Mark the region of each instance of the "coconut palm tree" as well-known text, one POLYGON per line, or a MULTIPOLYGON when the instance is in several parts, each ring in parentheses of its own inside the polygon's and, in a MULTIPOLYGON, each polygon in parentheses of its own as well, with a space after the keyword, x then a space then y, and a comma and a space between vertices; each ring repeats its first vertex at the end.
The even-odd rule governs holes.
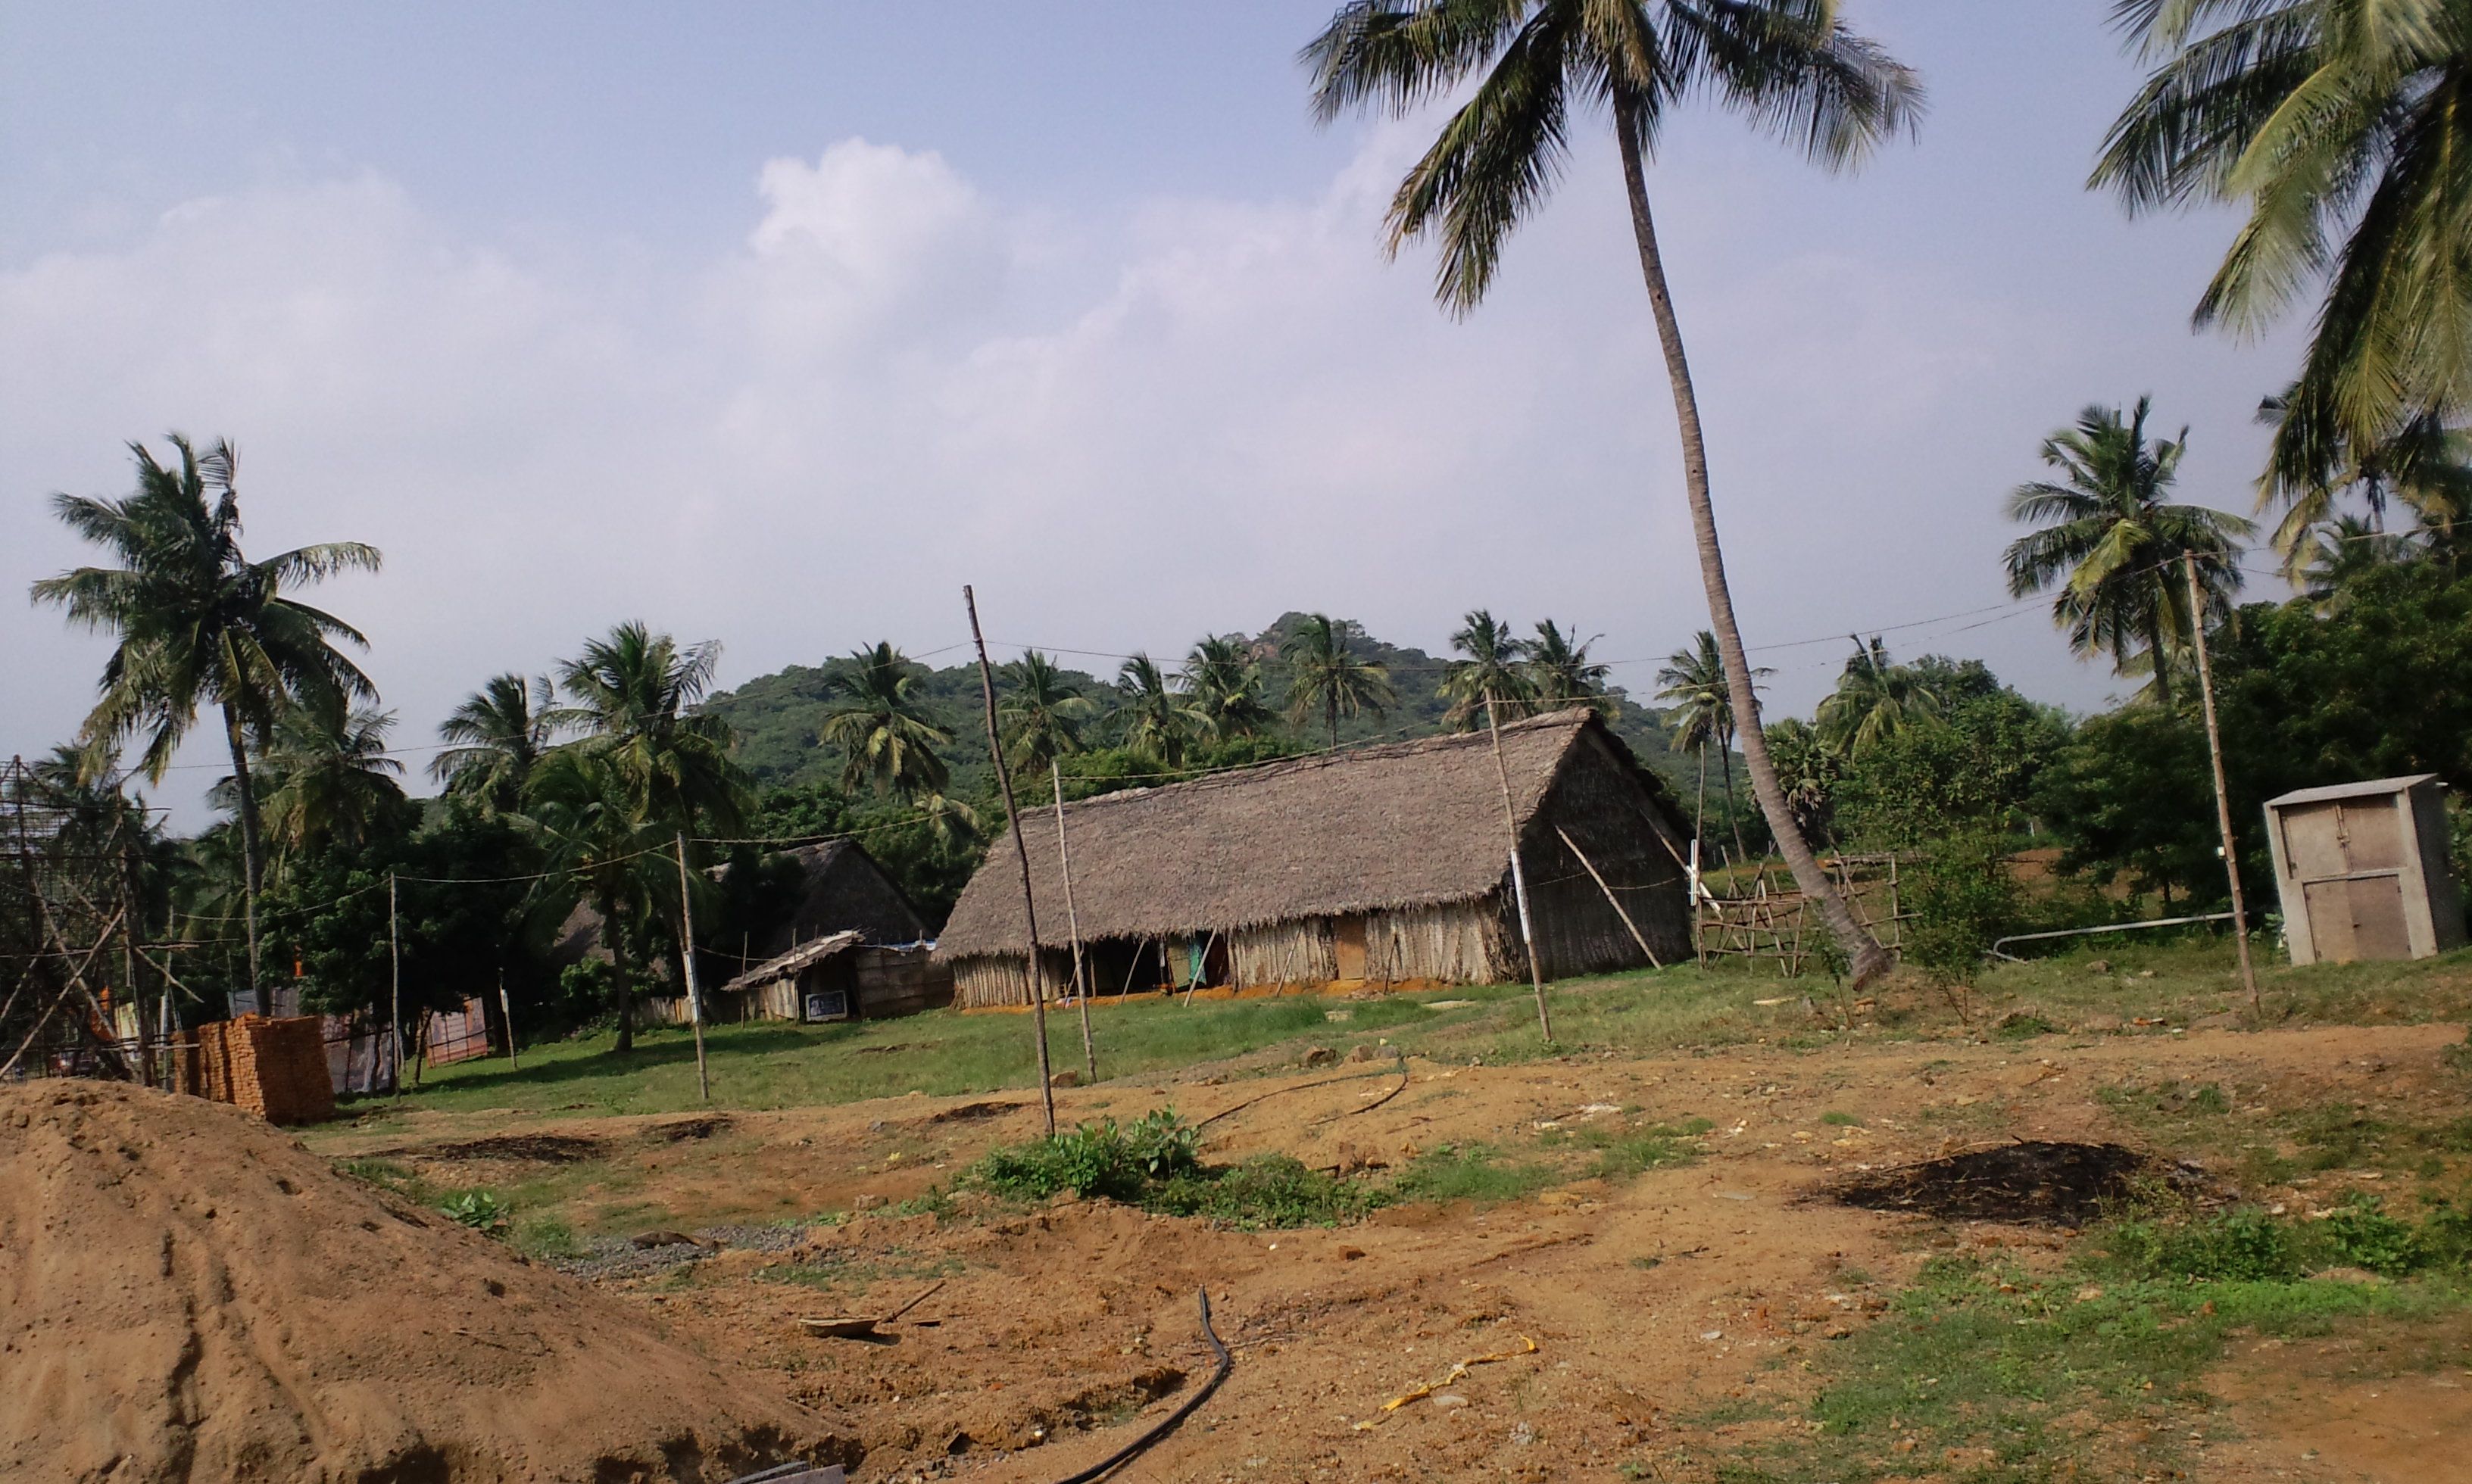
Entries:
POLYGON ((1332 749, 1337 749, 1340 718, 1369 711, 1378 716, 1398 699, 1383 664, 1356 654, 1351 646, 1355 625, 1350 622, 1312 613, 1281 643, 1279 651, 1289 672, 1288 719, 1300 727, 1319 713, 1325 722, 1332 749))
POLYGON ((258 760, 266 828, 280 860, 332 844, 354 847, 366 844, 408 803, 399 781, 404 766, 388 754, 388 737, 394 723, 394 714, 358 707, 345 712, 330 705, 305 704, 292 707, 279 717, 258 760))
POLYGON ((334 616, 283 595, 348 570, 378 571, 382 560, 377 549, 356 542, 314 544, 253 562, 242 551, 234 450, 222 439, 202 450, 173 434, 178 467, 165 468, 141 443, 130 445, 137 466, 137 490, 118 501, 55 494, 54 513, 81 536, 111 553, 122 566, 80 568, 33 584, 34 601, 62 606, 71 624, 118 637, 80 738, 98 754, 142 733, 148 738, 137 766, 158 784, 202 705, 221 712, 242 839, 243 903, 252 990, 258 982, 257 901, 265 871, 258 803, 250 769, 250 736, 266 734, 288 705, 331 696, 375 698, 375 687, 336 645, 367 646, 363 634, 334 616))
POLYGON ((535 890, 531 914, 537 925, 561 923, 579 903, 588 904, 601 918, 600 943, 610 953, 617 981, 618 1028, 613 1051, 626 1054, 633 1048, 635 955, 642 934, 676 900, 678 873, 674 853, 677 833, 670 821, 647 818, 638 811, 639 790, 616 749, 571 744, 547 753, 529 778, 521 822, 541 854, 544 873, 535 890))
POLYGON ((1516 637, 1486 610, 1482 608, 1465 614, 1462 628, 1452 635, 1451 644, 1464 658, 1449 663, 1438 690, 1451 703, 1442 718, 1445 728, 1462 731, 1484 727, 1488 709, 1502 721, 1534 714, 1534 688, 1524 669, 1530 650, 1528 643, 1516 637))
POLYGON ((878 794, 889 793, 907 802, 927 795, 940 796, 950 778, 947 766, 937 749, 953 742, 950 733, 929 720, 917 694, 915 664, 887 641, 856 651, 827 681, 834 701, 820 733, 820 740, 844 751, 842 786, 852 792, 870 783, 878 794))
POLYGON ((1020 659, 1003 668, 1005 690, 998 706, 999 727, 1012 766, 1017 772, 1055 771, 1056 761, 1082 749, 1082 724, 1097 716, 1097 704, 1075 689, 1048 655, 1027 648, 1020 659))
POLYGON ((721 650, 714 641, 681 648, 670 635, 653 632, 641 622, 628 622, 585 645, 579 657, 559 664, 559 680, 573 703, 572 711, 553 714, 553 722, 574 721, 587 731, 580 745, 604 753, 629 788, 637 819, 691 833, 701 827, 736 830, 752 809, 747 778, 730 757, 735 733, 721 717, 693 710, 708 692, 721 650))
POLYGON ((1240 635, 1205 636, 1190 652, 1179 674, 1193 708, 1209 729, 1213 740, 1220 742, 1261 735, 1274 724, 1276 717, 1263 699, 1267 684, 1260 666, 1240 635))
POLYGON ((2466 192, 2472 181, 2472 12, 2448 0, 2119 0, 2114 16, 2157 68, 2110 129, 2090 183, 2113 189, 2132 212, 2236 202, 2247 216, 2199 302, 2195 320, 2250 336, 2275 321, 2315 287, 2320 291, 2301 374, 2279 417, 2265 487, 2341 467, 2343 445, 2375 446, 2426 414, 2460 413, 2472 398, 2472 273, 2466 273, 2466 192))
POLYGON ((2369 571, 2411 559, 2416 553, 2415 543, 2408 535, 2375 530, 2367 520, 2347 513, 2311 531, 2304 565, 2298 578, 2303 594, 2321 613, 2332 613, 2342 607, 2349 587, 2369 571))
POLYGON ((506 673, 491 678, 481 690, 466 697, 439 728, 440 739, 453 745, 431 760, 429 773, 451 795, 474 798, 491 813, 517 809, 531 771, 553 744, 558 731, 570 714, 556 706, 554 687, 548 677, 506 673))
POLYGON ((2020 485, 2008 497, 2009 518, 2041 528, 2012 543, 2005 553, 2010 594, 2021 599, 2058 585, 2053 615, 2079 654, 2109 653, 2119 674, 2151 669, 2157 699, 2169 698, 2171 658, 2189 642, 2192 622, 2180 558, 2195 555, 2212 617, 2228 610, 2228 596, 2240 588, 2239 545, 2254 529, 2241 516, 2167 500, 2187 444, 2187 429, 2177 440, 2151 440, 2146 432, 2151 398, 2141 397, 2127 418, 2115 408, 2087 406, 2073 428, 2056 431, 2042 445, 2041 458, 2061 479, 2020 485))
POLYGON ((1834 691, 1820 701, 1813 723, 1820 741, 1846 758, 1857 758, 1872 745, 1914 725, 1937 719, 1942 713, 1941 697, 1915 668, 1892 664, 1880 636, 1875 635, 1866 643, 1859 638, 1834 691))
POLYGON ((1472 312, 1493 282, 1507 238, 1544 202, 1566 159, 1575 107, 1601 108, 1613 127, 1640 266, 1674 396, 1688 501, 1703 583, 1752 786, 1797 883, 1843 947, 1856 983, 1867 982, 1890 963, 1797 836, 1760 729, 1757 704, 1719 545, 1700 410, 1651 212, 1646 167, 1673 114, 1690 99, 1712 100, 1791 142, 1823 167, 1846 168, 1919 119, 1922 90, 1912 72, 1839 23, 1834 0, 1350 0, 1305 51, 1319 118, 1367 106, 1403 117, 1443 99, 1457 103, 1438 138, 1401 182, 1388 214, 1390 250, 1429 234, 1440 240, 1437 296, 1455 313, 1472 312))
POLYGON ((1146 653, 1136 653, 1123 662, 1115 687, 1117 703, 1114 715, 1127 745, 1156 759, 1171 770, 1181 766, 1195 728, 1196 717, 1185 701, 1171 689, 1166 675, 1146 653))
MULTIPOLYGON (((1706 760, 1711 746, 1718 751, 1722 766, 1726 815, 1732 830, 1737 861, 1748 857, 1741 831, 1731 774, 1731 759, 1738 731, 1727 677, 1716 637, 1710 630, 1700 630, 1692 648, 1673 652, 1657 674, 1658 699, 1676 703, 1673 745, 1698 753, 1699 801, 1695 830, 1704 821, 1706 760)), ((1767 667, 1752 670, 1754 679, 1773 672, 1767 667)))
MULTIPOLYGON (((2347 496, 2356 496, 2367 514, 2360 529, 2372 536, 2386 530, 2389 504, 2400 503, 2412 510, 2423 530, 2441 547, 2449 542, 2454 528, 2472 507, 2472 439, 2433 412, 2413 417, 2389 436, 2373 444, 2358 445, 2339 433, 2323 446, 2324 460, 2306 468, 2270 467, 2261 494, 2260 509, 2280 503, 2286 511, 2269 542, 2282 557, 2285 575, 2297 580, 2323 542, 2321 529, 2340 519, 2336 506, 2347 496)), ((2257 416, 2261 424, 2279 425, 2294 398, 2289 391, 2262 401, 2257 416)))
POLYGON ((1547 707, 1586 704, 1604 711, 1612 702, 1605 693, 1611 667, 1590 660, 1590 650, 1595 639, 1583 641, 1562 631, 1550 618, 1535 624, 1535 638, 1527 642, 1523 670, 1539 703, 1547 707))

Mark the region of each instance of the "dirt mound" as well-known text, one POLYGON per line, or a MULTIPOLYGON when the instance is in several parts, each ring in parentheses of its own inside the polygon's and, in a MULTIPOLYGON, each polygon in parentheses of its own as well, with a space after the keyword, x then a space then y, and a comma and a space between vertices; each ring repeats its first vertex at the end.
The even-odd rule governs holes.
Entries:
POLYGON ((853 1461, 854 1448, 815 1415, 668 1341, 622 1307, 450 1222, 344 1177, 284 1134, 230 1107, 118 1085, 60 1083, 0 1091, 0 1477, 145 1483, 236 1479, 391 1481, 714 1480, 792 1456, 853 1461))
POLYGON ((2104 1205, 2130 1195, 2132 1178, 2149 1167, 2148 1157, 2118 1144, 2022 1141, 2004 1145, 1940 1158, 1839 1183, 1826 1192, 1839 1203, 1871 1210, 1921 1213, 1949 1219, 2030 1222, 2078 1226, 2097 1218, 2104 1205))

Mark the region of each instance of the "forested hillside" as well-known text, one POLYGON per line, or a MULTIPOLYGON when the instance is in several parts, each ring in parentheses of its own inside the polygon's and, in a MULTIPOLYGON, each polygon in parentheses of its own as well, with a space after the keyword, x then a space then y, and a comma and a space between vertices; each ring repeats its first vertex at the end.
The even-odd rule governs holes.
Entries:
MULTIPOLYGON (((832 784, 842 775, 844 753, 820 741, 832 703, 831 677, 850 662, 838 658, 820 666, 793 666, 714 695, 702 709, 727 721, 738 736, 738 760, 766 789, 832 784)), ((921 714, 953 741, 938 749, 951 770, 950 796, 966 799, 989 797, 996 791, 986 745, 980 679, 973 661, 939 669, 915 666, 915 696, 921 714)), ((1353 642, 1355 652, 1385 667, 1399 701, 1379 715, 1367 711, 1340 720, 1342 743, 1424 736, 1441 731, 1450 701, 1439 690, 1449 660, 1360 634, 1353 642)), ((1688 789, 1690 763, 1673 753, 1665 716, 1615 691, 1609 720, 1636 753, 1679 789, 1688 789)), ((1278 646, 1304 617, 1292 612, 1241 643, 1262 664, 1272 707, 1282 705, 1284 691, 1278 646)), ((1061 678, 1105 712, 1115 695, 1112 672, 1105 679, 1067 663, 1061 678)), ((1312 727, 1301 737, 1282 725, 1289 750, 1307 750, 1324 741, 1312 727)), ((1113 740, 1104 716, 1091 729, 1094 743, 1113 740)), ((1058 660, 1095 667, 1113 664, 1085 656, 1062 655, 1058 660)), ((1000 694, 1009 679, 1000 669, 997 678, 1000 694)), ((1171 669, 1180 657, 1159 656, 1171 669)))

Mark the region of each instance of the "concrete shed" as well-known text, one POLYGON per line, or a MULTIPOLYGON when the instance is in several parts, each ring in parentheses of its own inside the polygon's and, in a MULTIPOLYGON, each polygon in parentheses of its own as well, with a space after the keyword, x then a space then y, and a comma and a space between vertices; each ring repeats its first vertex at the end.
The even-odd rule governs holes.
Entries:
POLYGON ((2441 782, 2434 773, 2295 790, 2266 803, 2269 836, 2291 956, 2294 964, 2426 957, 2466 943, 2462 906, 2450 867, 2441 782))

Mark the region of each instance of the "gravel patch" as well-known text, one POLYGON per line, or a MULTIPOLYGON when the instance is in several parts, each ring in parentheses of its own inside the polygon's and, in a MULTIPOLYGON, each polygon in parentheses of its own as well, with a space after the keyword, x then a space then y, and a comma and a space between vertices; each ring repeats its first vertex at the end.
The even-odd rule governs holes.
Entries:
POLYGON ((585 1240, 583 1256, 550 1260, 548 1264, 568 1275, 593 1280, 657 1277, 728 1250, 746 1250, 763 1253, 787 1253, 804 1242, 811 1223, 796 1222, 760 1226, 724 1225, 701 1229, 690 1234, 696 1240, 638 1248, 625 1237, 602 1237, 585 1240))

